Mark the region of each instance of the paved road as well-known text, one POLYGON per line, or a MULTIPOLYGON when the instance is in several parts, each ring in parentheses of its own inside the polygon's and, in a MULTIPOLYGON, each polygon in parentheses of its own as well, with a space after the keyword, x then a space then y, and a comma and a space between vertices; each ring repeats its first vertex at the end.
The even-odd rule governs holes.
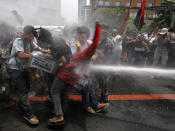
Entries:
MULTIPOLYGON (((33 107, 41 122, 39 126, 35 127, 31 127, 27 125, 23 119, 19 114, 19 110, 14 106, 10 108, 5 108, 2 100, 0 103, 0 131, 32 131, 30 130, 39 131, 59 130, 70 131, 175 131, 175 100, 120 100, 115 101, 110 101, 110 107, 104 112, 91 115, 84 113, 81 107, 81 103, 78 101, 69 101, 65 106, 65 112, 66 126, 58 129, 51 129, 47 127, 47 120, 52 114, 50 111, 50 106, 48 102, 32 102, 33 107)), ((171 94, 175 94, 175 81, 171 78, 157 76, 153 76, 149 74, 136 75, 130 74, 121 74, 117 75, 111 79, 112 83, 110 86, 110 94, 114 95, 135 94, 171 94)), ((96 88, 97 94, 99 93, 99 89, 96 88)))

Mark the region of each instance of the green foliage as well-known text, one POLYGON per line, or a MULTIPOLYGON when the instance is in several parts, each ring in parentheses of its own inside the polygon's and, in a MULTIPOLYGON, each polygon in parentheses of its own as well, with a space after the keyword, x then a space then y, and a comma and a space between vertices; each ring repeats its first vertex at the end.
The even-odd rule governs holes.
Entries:
POLYGON ((175 12, 175 3, 174 3, 170 1, 165 1, 160 5, 163 6, 168 6, 173 8, 168 8, 164 10, 159 11, 158 14, 158 18, 155 18, 151 25, 151 28, 154 29, 158 26, 159 28, 168 27, 170 26, 172 18, 172 12, 175 12))
POLYGON ((94 21, 98 21, 102 23, 107 24, 112 28, 119 28, 124 19, 126 15, 126 13, 125 9, 121 8, 107 8, 103 9, 100 9, 96 10, 94 14, 89 20, 89 21, 94 22, 94 21))
POLYGON ((134 21, 135 17, 130 17, 127 23, 126 30, 127 31, 132 31, 137 33, 141 33, 144 32, 144 27, 139 31, 134 24, 134 21))

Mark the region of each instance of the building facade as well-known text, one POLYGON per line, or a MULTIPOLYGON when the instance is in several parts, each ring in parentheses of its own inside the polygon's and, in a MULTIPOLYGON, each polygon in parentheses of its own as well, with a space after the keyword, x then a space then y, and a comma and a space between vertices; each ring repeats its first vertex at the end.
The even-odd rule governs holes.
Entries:
POLYGON ((23 17, 24 23, 23 23, 24 25, 28 24, 39 25, 57 25, 61 18, 61 0, 0 0, 0 14, 1 16, 0 21, 1 19, 3 20, 5 19, 8 23, 12 23, 14 25, 18 25, 18 22, 16 22, 12 13, 13 10, 16 10, 21 17, 23 17), (3 13, 6 12, 5 14, 3 13))
POLYGON ((86 19, 86 15, 85 17, 86 13, 86 10, 87 0, 78 0, 78 21, 79 23, 83 23, 86 19))
MULTIPOLYGON (((126 8, 133 7, 133 8, 128 10, 130 10, 130 16, 136 16, 138 9, 141 5, 142 0, 91 0, 90 3, 92 11, 92 12, 97 10, 100 9, 109 8, 113 7, 111 8, 119 7, 126 8)), ((161 4, 164 0, 147 0, 146 6, 147 8, 149 7, 160 6, 161 4)), ((145 16, 148 18, 153 18, 157 17, 157 11, 155 10, 150 10, 146 9, 145 12, 145 16)))

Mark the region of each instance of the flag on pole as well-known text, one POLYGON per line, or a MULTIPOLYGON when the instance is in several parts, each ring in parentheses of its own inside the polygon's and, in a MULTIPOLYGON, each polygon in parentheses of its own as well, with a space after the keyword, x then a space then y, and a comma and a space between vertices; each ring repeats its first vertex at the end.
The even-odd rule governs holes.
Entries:
POLYGON ((72 85, 77 83, 79 79, 80 78, 78 74, 75 73, 75 69, 78 68, 80 67, 78 66, 82 66, 83 63, 89 63, 91 59, 91 58, 95 52, 99 43, 100 37, 102 31, 102 27, 98 22, 96 25, 95 35, 94 36, 93 43, 87 48, 82 52, 78 54, 71 59, 71 63, 70 64, 66 64, 63 68, 59 70, 58 74, 60 78, 61 79, 68 84, 71 84, 72 85))
POLYGON ((144 12, 146 5, 146 0, 143 0, 140 8, 138 11, 137 15, 134 21, 134 24, 139 31, 143 26, 144 22, 144 12))

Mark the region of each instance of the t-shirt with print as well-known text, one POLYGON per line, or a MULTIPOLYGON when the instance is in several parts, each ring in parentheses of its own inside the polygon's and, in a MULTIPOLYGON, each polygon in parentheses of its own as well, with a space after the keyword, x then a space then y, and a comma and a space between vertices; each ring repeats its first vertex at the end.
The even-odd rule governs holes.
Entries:
POLYGON ((32 50, 30 49, 32 49, 31 46, 33 46, 31 43, 25 42, 20 38, 16 38, 14 41, 10 56, 9 62, 8 63, 8 67, 11 69, 20 70, 24 70, 26 68, 27 60, 28 59, 21 59, 17 56, 17 52, 24 52, 29 54, 29 52, 30 54, 32 50))

